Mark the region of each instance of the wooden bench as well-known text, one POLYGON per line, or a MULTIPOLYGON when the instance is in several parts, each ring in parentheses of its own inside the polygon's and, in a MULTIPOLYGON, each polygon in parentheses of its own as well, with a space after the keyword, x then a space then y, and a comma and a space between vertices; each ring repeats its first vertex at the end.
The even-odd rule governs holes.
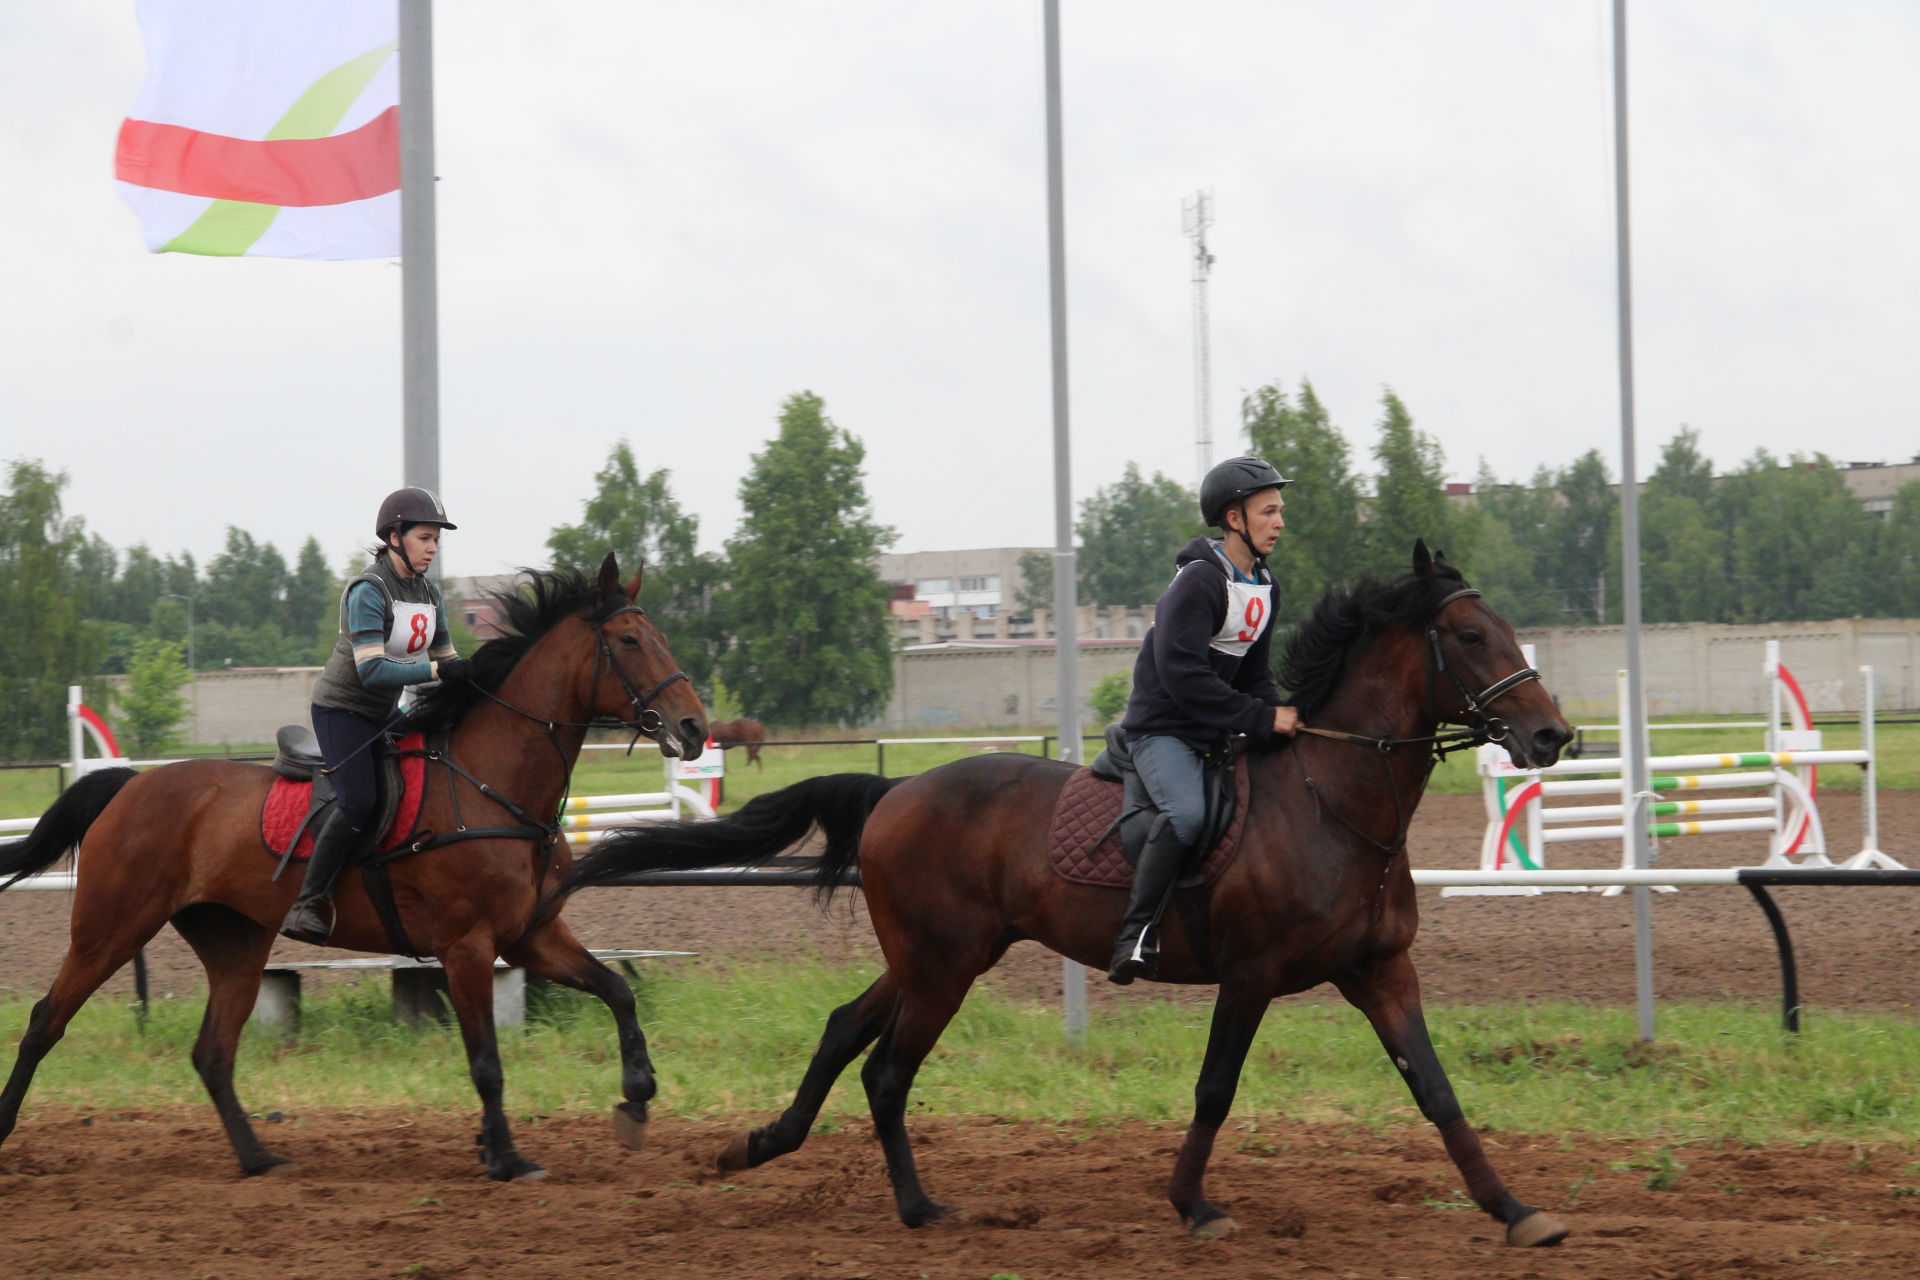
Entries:
MULTIPOLYGON (((390 972, 393 1015, 414 1026, 447 1022, 449 1010, 443 998, 448 990, 445 972, 439 961, 392 956, 282 963, 265 969, 250 1021, 290 1042, 299 1031, 303 971, 390 972)), ((494 1018, 496 1026, 522 1025, 526 1018, 526 972, 497 959, 494 968, 494 1018)), ((600 960, 618 964, 633 976, 633 960, 693 956, 696 952, 635 949, 598 949, 590 953, 600 960)))

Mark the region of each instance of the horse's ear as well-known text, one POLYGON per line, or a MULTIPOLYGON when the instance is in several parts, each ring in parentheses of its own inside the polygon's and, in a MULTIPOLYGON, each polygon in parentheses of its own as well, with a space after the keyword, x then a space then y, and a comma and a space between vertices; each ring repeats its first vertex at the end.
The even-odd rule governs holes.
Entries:
POLYGON ((610 551, 604 559, 599 571, 596 587, 599 597, 604 599, 613 595, 621 589, 618 574, 617 559, 615 553, 610 551))
POLYGON ((624 589, 628 599, 635 604, 639 602, 645 571, 644 562, 641 563, 634 576, 624 589))
POLYGON ((1433 560, 1423 539, 1416 539, 1413 550, 1412 563, 1412 569, 1414 576, 1419 577, 1431 576, 1433 569, 1433 560))

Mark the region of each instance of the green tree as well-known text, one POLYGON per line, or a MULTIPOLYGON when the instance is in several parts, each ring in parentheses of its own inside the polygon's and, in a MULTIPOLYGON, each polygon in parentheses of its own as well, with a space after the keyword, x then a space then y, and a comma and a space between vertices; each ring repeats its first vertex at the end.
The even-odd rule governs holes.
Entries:
POLYGON ((1610 558, 1617 559, 1614 552, 1618 500, 1612 488, 1605 460, 1597 449, 1591 449, 1555 477, 1553 486, 1559 500, 1547 524, 1542 576, 1547 586, 1559 595, 1563 623, 1598 623, 1618 614, 1618 580, 1609 588, 1608 577, 1610 558))
POLYGON ((611 549, 627 573, 646 568, 640 603, 661 627, 677 660, 703 695, 710 694, 715 660, 725 646, 726 630, 714 607, 714 596, 726 573, 723 559, 697 550, 698 518, 682 510, 670 490, 670 471, 661 468, 642 476, 630 443, 623 440, 613 448, 605 466, 595 474, 595 494, 586 501, 580 523, 553 528, 547 543, 554 564, 594 568, 611 549))
POLYGON ((302 545, 294 571, 287 581, 285 596, 286 631, 291 642, 304 643, 323 633, 330 643, 338 629, 338 597, 345 584, 336 579, 327 565, 324 554, 316 538, 309 536, 302 545))
POLYGON ((1019 560, 1020 582, 1015 594, 1015 608, 1020 614, 1031 616, 1038 610, 1053 610, 1054 604, 1053 557, 1047 552, 1031 551, 1022 554, 1019 560))
POLYGON ((1873 559, 1874 529, 1831 460, 1823 455, 1796 455, 1783 463, 1762 449, 1714 488, 1711 510, 1715 522, 1727 531, 1728 621, 1749 622, 1828 619, 1861 612, 1871 579, 1858 566, 1873 559))
POLYGON ((184 648, 180 644, 146 639, 136 644, 124 687, 116 693, 116 720, 131 752, 141 755, 154 755, 173 750, 179 743, 178 727, 188 710, 188 701, 180 692, 194 677, 185 664, 184 648))
POLYGON ((1920 480, 1903 486, 1894 496, 1892 508, 1877 543, 1872 587, 1876 616, 1920 617, 1920 480))
POLYGON ((111 616, 116 620, 144 627, 150 623, 154 607, 167 589, 165 565, 143 544, 137 544, 126 551, 119 581, 116 588, 116 605, 111 616))
MULTIPOLYGON (((220 624, 230 629, 255 632, 264 627, 278 637, 283 631, 288 574, 284 558, 272 544, 257 542, 251 534, 234 526, 227 526, 225 549, 209 562, 196 607, 196 623, 220 624)), ((203 668, 211 651, 206 646, 196 646, 203 668)))
POLYGON ((85 540, 83 522, 63 516, 61 496, 67 476, 47 471, 40 462, 22 459, 8 463, 6 491, 0 494, 0 645, 0 758, 52 757, 64 752, 66 688, 97 671, 100 648, 98 632, 84 621, 84 596, 78 563, 85 540))
POLYGON ((1549 474, 1542 470, 1532 486, 1502 482, 1483 460, 1475 481, 1473 500, 1452 512, 1462 549, 1445 548, 1472 583, 1484 592, 1496 610, 1516 626, 1561 624, 1559 597, 1542 582, 1542 551, 1556 501, 1549 474))
POLYGON ((1206 529, 1199 521, 1196 497, 1181 484, 1159 472, 1150 479, 1143 477, 1137 464, 1129 461, 1119 482, 1099 489, 1081 504, 1077 530, 1078 604, 1136 607, 1152 604, 1171 581, 1177 550, 1206 529))
POLYGON ((864 722, 883 710, 892 689, 892 649, 887 586, 876 573, 876 558, 892 541, 894 531, 873 521, 862 471, 864 446, 826 416, 821 396, 802 391, 784 401, 777 435, 755 456, 739 490, 744 530, 727 544, 729 579, 719 598, 719 611, 733 629, 732 641, 717 663, 720 676, 748 714, 771 726, 864 722))
POLYGON ((1302 616, 1330 585, 1346 583, 1358 575, 1363 563, 1358 546, 1361 523, 1362 489, 1351 468, 1350 451, 1344 435, 1335 427, 1310 382, 1303 380, 1296 404, 1278 383, 1258 387, 1242 400, 1241 414, 1254 453, 1270 462, 1291 481, 1285 492, 1287 528, 1268 561, 1284 599, 1294 600, 1296 616, 1302 616))
POLYGON ((1086 698, 1087 707, 1093 711, 1100 725, 1106 725, 1117 719, 1125 710, 1131 695, 1131 674, 1126 672, 1113 672, 1103 677, 1092 686, 1086 698))
MULTIPOLYGON (((1699 451, 1697 432, 1684 427, 1664 446, 1661 463, 1643 487, 1639 507, 1641 577, 1643 617, 1649 622, 1721 621, 1728 606, 1726 586, 1727 535, 1709 512, 1713 483, 1711 464, 1699 451)), ((1610 563, 1613 580, 1619 581, 1619 550, 1616 538, 1610 563)))
POLYGON ((1380 468, 1365 530, 1366 567, 1380 575, 1400 574, 1407 570, 1415 541, 1424 538, 1430 547, 1449 547, 1450 517, 1444 479, 1444 457, 1438 441, 1415 427, 1411 416, 1398 396, 1390 388, 1383 393, 1383 410, 1373 456, 1380 468))

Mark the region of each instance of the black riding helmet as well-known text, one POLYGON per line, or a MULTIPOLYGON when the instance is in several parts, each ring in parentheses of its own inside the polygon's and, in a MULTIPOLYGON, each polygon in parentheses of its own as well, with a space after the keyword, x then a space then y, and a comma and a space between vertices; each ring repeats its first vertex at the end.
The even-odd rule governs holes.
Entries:
POLYGON ((437 495, 426 488, 410 486, 395 491, 387 496, 380 506, 375 533, 384 545, 388 533, 412 524, 431 524, 452 531, 458 527, 447 519, 446 511, 437 495))
POLYGON ((1226 529, 1226 512, 1234 504, 1255 493, 1270 489, 1283 488, 1291 482, 1267 461, 1250 456, 1243 456, 1221 462, 1209 470, 1200 487, 1200 507, 1204 523, 1226 529))

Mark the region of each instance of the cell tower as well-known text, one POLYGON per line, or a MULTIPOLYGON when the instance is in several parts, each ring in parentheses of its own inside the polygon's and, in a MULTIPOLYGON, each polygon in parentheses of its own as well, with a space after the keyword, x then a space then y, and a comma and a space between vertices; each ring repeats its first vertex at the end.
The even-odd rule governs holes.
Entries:
POLYGON ((1207 286, 1214 259, 1207 246, 1206 232, 1214 223, 1211 189, 1198 191, 1192 199, 1183 201, 1184 234, 1195 242, 1192 263, 1192 311, 1195 429, 1197 463, 1196 490, 1212 465, 1211 393, 1207 286))

